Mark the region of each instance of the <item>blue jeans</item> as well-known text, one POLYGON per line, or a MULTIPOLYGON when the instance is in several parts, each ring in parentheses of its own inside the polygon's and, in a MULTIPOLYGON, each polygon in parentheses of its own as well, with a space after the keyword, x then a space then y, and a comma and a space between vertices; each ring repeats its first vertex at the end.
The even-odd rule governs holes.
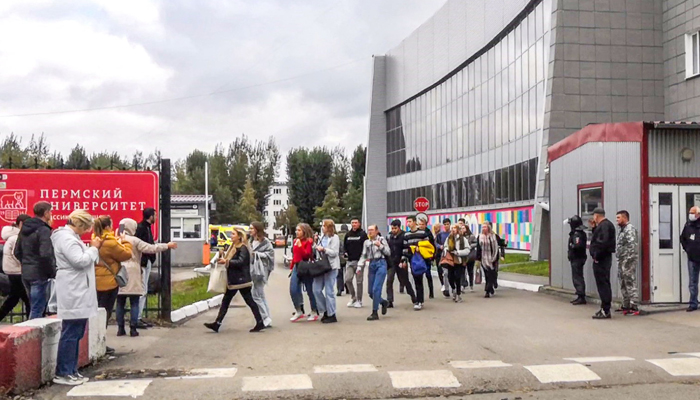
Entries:
POLYGON ((145 269, 142 269, 142 280, 146 294, 140 297, 138 318, 142 318, 144 309, 147 303, 147 299, 149 279, 151 274, 152 269, 152 265, 151 261, 147 261, 147 265, 145 269))
POLYGON ((381 297, 383 287, 387 274, 387 264, 385 259, 379 259, 370 261, 368 280, 369 295, 373 302, 373 311, 378 311, 380 304, 384 301, 381 297))
POLYGON ((81 319, 65 320, 62 321, 62 330, 58 346, 57 359, 56 375, 64 377, 70 375, 75 375, 78 371, 79 343, 83 337, 88 319, 81 319))
POLYGON ((139 315, 139 306, 140 296, 136 295, 118 295, 117 299, 116 316, 118 327, 123 330, 125 326, 125 311, 127 299, 129 299, 130 303, 130 327, 135 329, 138 323, 139 315))
POLYGON ((334 316, 336 313, 336 293, 335 293, 337 277, 337 270, 330 270, 330 271, 320 276, 313 278, 313 291, 319 314, 325 313, 329 316, 334 316))
POLYGON ((313 278, 304 278, 300 279, 297 274, 297 269, 295 268, 291 271, 290 282, 290 294, 295 310, 302 311, 304 306, 302 288, 302 284, 305 286, 307 294, 309 298, 312 310, 310 311, 318 311, 315 297, 313 294, 313 278))
POLYGON ((48 296, 49 280, 44 280, 42 281, 25 281, 26 286, 29 290, 30 306, 30 314, 29 319, 43 318, 49 300, 48 296))
POLYGON ((689 279, 689 290, 690 294, 689 307, 697 309, 698 307, 698 284, 700 272, 700 263, 688 259, 689 279))

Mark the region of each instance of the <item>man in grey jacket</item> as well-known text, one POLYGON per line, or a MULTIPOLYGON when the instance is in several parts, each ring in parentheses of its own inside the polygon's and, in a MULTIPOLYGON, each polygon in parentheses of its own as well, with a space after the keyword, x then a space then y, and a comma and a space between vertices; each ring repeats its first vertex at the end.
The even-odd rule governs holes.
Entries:
POLYGON ((372 225, 368 227, 368 239, 364 241, 361 256, 358 265, 359 269, 367 263, 369 264, 368 285, 370 298, 373 300, 373 307, 372 314, 366 319, 369 321, 379 320, 378 311, 380 304, 382 308, 382 315, 386 315, 389 302, 381 298, 382 289, 387 275, 387 259, 391 256, 390 248, 385 238, 381 236, 376 225, 372 225))

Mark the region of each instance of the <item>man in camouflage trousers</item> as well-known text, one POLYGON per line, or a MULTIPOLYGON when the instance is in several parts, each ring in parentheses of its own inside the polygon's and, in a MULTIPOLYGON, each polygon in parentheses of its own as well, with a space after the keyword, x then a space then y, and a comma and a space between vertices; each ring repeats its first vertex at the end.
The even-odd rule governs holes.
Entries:
POLYGON ((630 314, 639 315, 638 302, 638 293, 636 280, 637 276, 638 252, 638 233, 635 227, 629 223, 629 213, 624 210, 617 212, 616 220, 620 228, 617 238, 616 253, 618 261, 618 276, 621 287, 621 291, 623 298, 623 302, 621 308, 615 311, 624 312, 624 315, 630 314))

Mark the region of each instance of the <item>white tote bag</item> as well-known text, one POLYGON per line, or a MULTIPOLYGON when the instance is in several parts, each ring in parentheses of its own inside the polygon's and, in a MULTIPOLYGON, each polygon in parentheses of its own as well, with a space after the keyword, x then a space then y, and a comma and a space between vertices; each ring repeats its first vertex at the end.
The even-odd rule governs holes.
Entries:
POLYGON ((228 284, 227 279, 227 271, 225 265, 220 264, 216 263, 210 275, 210 279, 208 285, 208 293, 226 293, 228 284))

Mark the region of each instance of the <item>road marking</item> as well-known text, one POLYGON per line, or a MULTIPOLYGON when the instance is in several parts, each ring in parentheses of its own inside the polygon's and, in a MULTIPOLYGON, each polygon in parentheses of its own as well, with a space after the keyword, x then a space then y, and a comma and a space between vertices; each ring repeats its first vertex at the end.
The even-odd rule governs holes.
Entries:
POLYGON ((230 378, 235 377, 237 372, 237 368, 203 368, 201 369, 194 369, 189 371, 190 375, 176 377, 172 377, 164 378, 167 380, 194 379, 203 379, 226 378, 230 378))
POLYGON ((542 383, 575 382, 592 381, 601 379, 598 375, 586 367, 580 364, 558 364, 554 365, 544 365, 524 366, 542 383))
POLYGON ((293 390, 306 390, 313 389, 313 385, 310 377, 305 374, 299 374, 297 375, 276 375, 270 376, 248 377, 243 378, 243 391, 270 391, 293 390))
POLYGON ((692 356, 693 357, 699 357, 700 359, 700 353, 680 353, 680 355, 692 356))
POLYGON ((461 369, 491 368, 508 367, 513 366, 510 364, 506 364, 499 360, 471 360, 469 361, 451 361, 450 363, 454 368, 461 369))
POLYGON ((377 372, 377 368, 373 365, 369 364, 352 364, 348 365, 323 365, 314 367, 314 373, 320 374, 325 373, 341 373, 364 372, 377 372))
POLYGON ((145 391, 153 380, 114 380, 112 381, 89 382, 74 388, 68 392, 67 396, 72 397, 112 397, 114 396, 135 398, 143 395, 145 391))
POLYGON ((700 376, 700 359, 696 358, 670 358, 668 359, 664 359, 646 360, 649 362, 663 369, 672 376, 700 376))
POLYGON ((460 383, 451 371, 447 370, 433 370, 429 371, 393 371, 389 372, 392 382, 393 387, 397 389, 430 388, 453 388, 460 387, 460 383))
POLYGON ((593 357, 571 358, 564 358, 564 360, 573 361, 584 364, 589 363, 611 362, 620 361, 634 361, 634 358, 626 357, 616 357, 593 357))

